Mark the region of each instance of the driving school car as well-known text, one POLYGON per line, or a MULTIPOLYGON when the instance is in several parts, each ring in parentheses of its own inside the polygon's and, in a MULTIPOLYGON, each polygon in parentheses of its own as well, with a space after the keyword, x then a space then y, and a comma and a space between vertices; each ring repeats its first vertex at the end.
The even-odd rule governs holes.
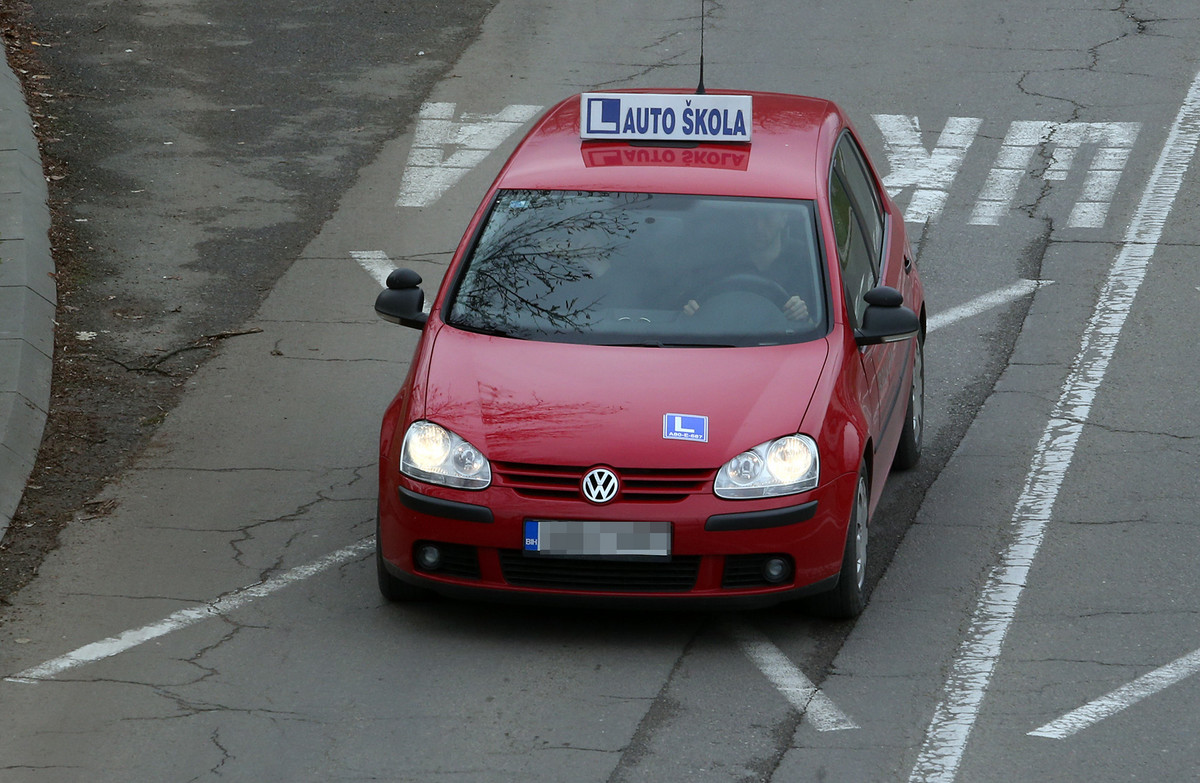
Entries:
POLYGON ((887 195, 848 118, 830 101, 782 94, 658 92, 586 93, 561 102, 540 118, 506 163, 471 220, 428 309, 418 273, 396 269, 375 304, 381 318, 422 330, 408 376, 384 416, 381 434, 377 555, 379 589, 389 600, 409 600, 436 592, 450 595, 763 604, 814 594, 831 616, 853 617, 864 607, 871 518, 891 468, 913 466, 922 450, 925 303, 901 214, 887 195))

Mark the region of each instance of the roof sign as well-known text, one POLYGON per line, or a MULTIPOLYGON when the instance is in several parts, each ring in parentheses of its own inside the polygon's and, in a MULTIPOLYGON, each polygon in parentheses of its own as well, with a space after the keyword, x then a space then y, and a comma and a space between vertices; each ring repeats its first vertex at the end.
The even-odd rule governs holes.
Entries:
POLYGON ((664 141, 685 141, 750 142, 752 121, 752 99, 750 95, 585 93, 581 97, 581 138, 586 139, 664 141))

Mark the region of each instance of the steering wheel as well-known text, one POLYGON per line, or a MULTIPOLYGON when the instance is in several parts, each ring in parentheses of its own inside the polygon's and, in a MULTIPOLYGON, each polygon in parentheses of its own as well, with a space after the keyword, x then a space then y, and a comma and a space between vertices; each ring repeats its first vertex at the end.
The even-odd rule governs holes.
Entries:
POLYGON ((737 273, 722 278, 704 287, 697 296, 698 301, 702 301, 724 292, 733 291, 742 291, 758 295, 769 300, 781 310, 790 297, 786 290, 777 282, 763 276, 751 273, 737 273))

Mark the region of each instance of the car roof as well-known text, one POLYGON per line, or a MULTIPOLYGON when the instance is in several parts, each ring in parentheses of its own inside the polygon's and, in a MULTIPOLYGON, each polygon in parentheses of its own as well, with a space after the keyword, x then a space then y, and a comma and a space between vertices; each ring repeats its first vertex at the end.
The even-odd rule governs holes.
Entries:
MULTIPOLYGON (((805 199, 813 199, 828 175, 830 148, 847 121, 839 108, 829 100, 777 93, 713 90, 708 95, 751 95, 753 103, 752 141, 748 143, 704 142, 692 145, 665 142, 593 141, 580 138, 580 96, 572 96, 553 107, 536 123, 517 148, 495 182, 498 188, 683 193, 805 199)), ((628 93, 689 94, 689 90, 624 90, 628 93)))

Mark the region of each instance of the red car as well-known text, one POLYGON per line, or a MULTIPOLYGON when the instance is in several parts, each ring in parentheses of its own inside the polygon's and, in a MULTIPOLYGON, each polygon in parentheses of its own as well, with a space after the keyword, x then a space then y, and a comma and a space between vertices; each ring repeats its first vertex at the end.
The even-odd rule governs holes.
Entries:
POLYGON ((890 469, 914 465, 922 449, 925 304, 901 213, 888 197, 848 118, 830 101, 782 94, 657 92, 585 93, 550 108, 521 142, 492 185, 458 246, 437 296, 427 309, 417 273, 396 269, 375 304, 381 318, 422 330, 408 376, 385 414, 381 433, 377 554, 379 588, 389 600, 410 600, 434 592, 452 595, 759 604, 818 594, 828 614, 851 618, 864 607, 870 521, 890 469))

